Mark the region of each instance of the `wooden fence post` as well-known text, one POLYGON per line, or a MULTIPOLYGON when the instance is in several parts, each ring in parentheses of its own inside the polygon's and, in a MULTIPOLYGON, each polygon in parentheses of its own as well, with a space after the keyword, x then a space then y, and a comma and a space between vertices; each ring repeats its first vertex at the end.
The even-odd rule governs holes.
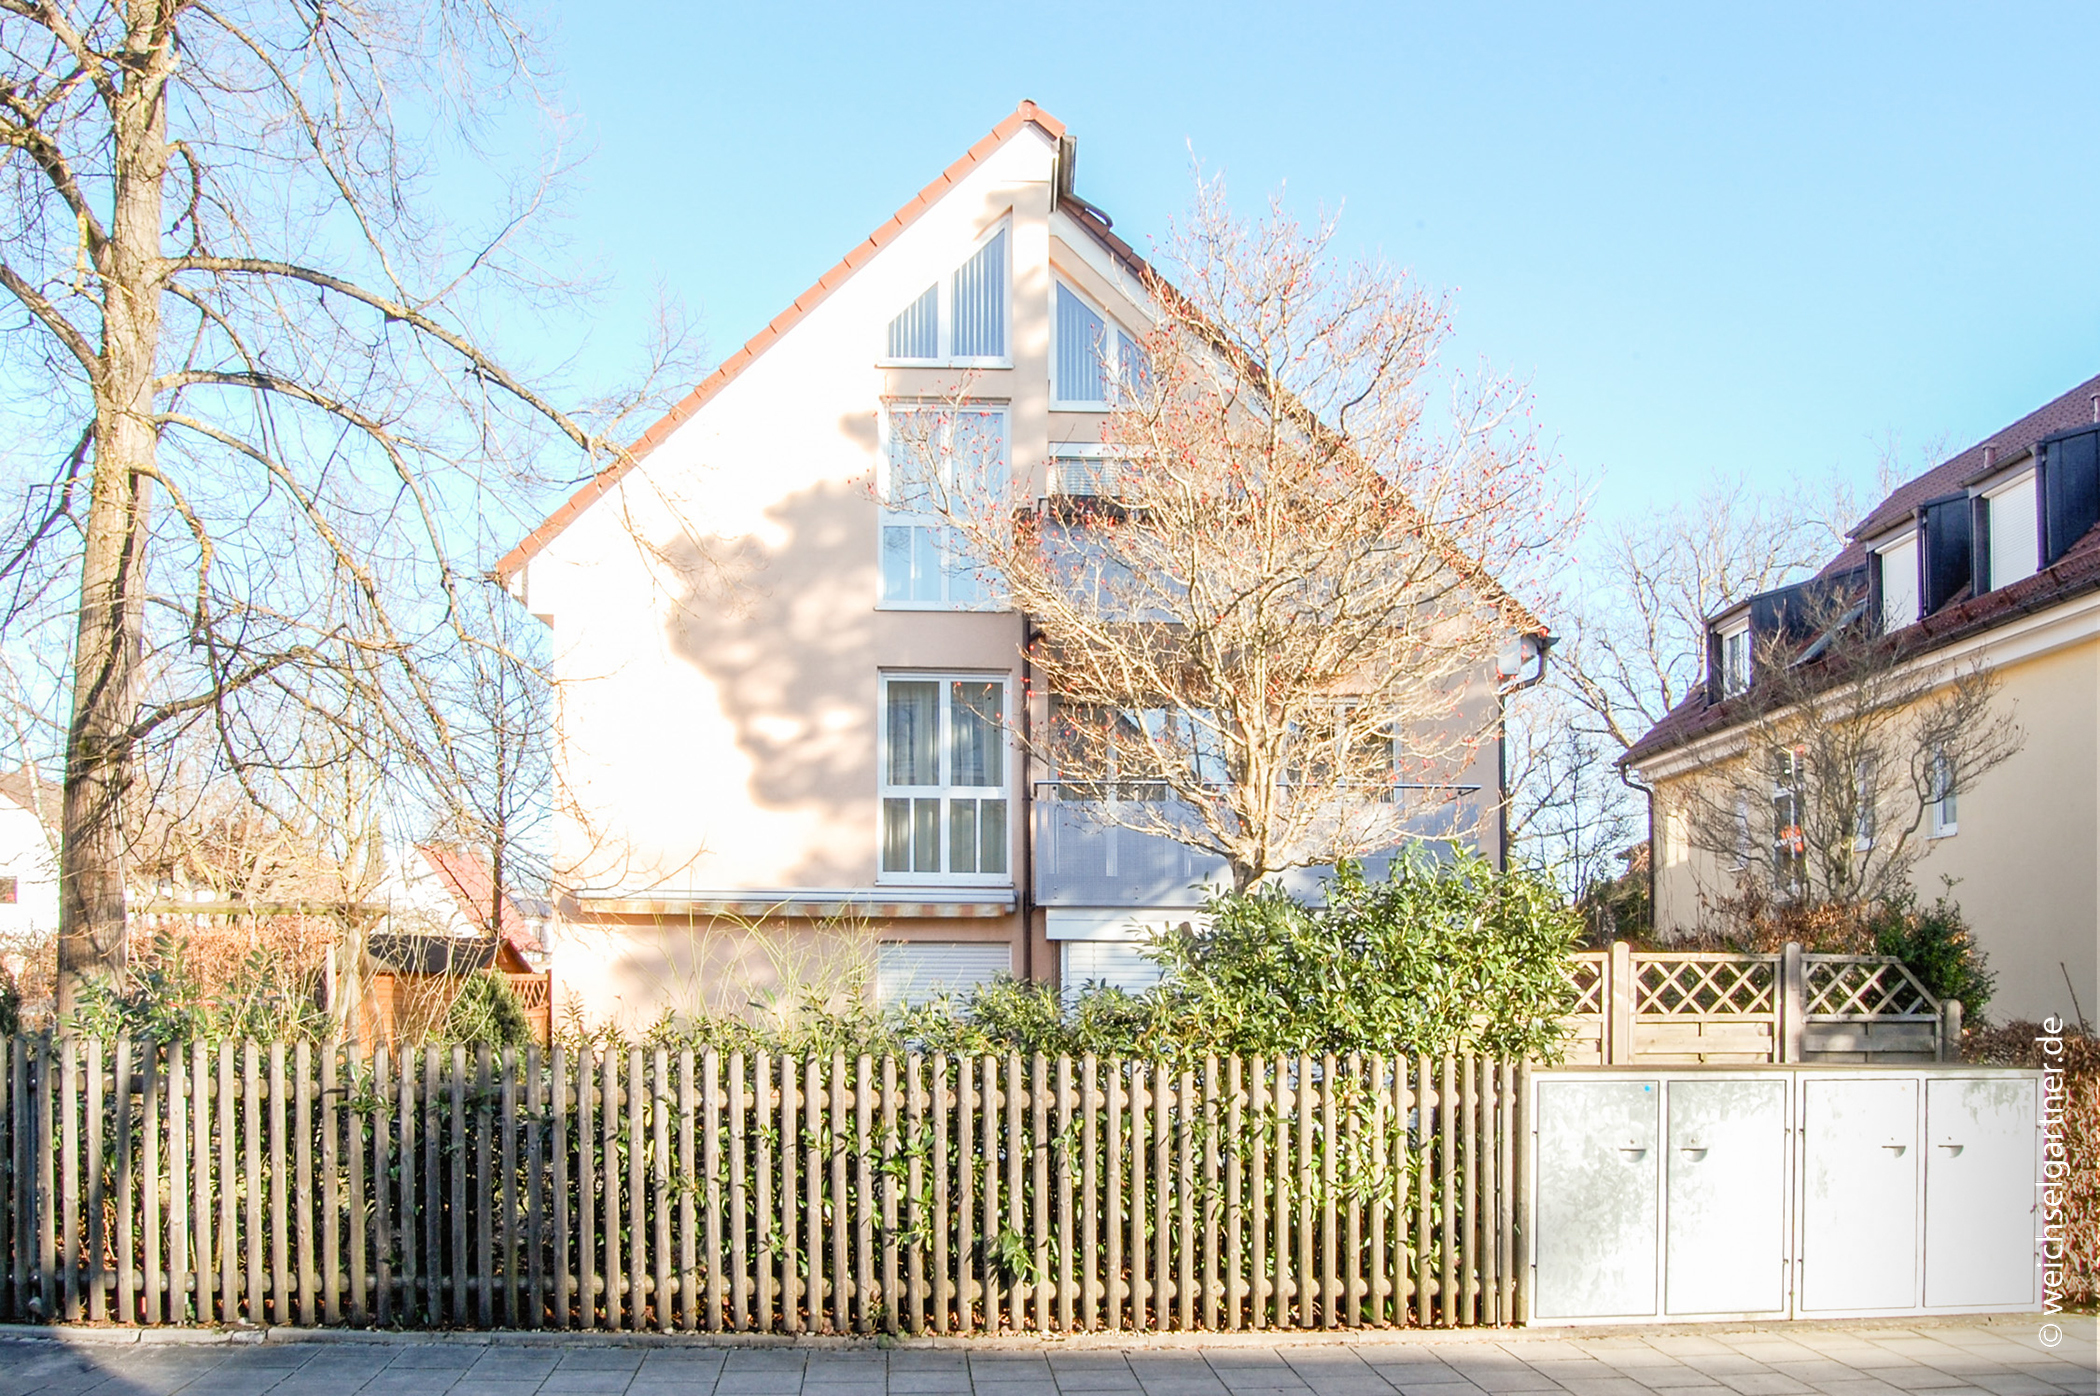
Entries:
POLYGON ((1606 966, 1605 1000, 1607 1016, 1606 1029, 1606 1058, 1608 1065, 1633 1065, 1636 989, 1630 944, 1621 940, 1613 942, 1606 966))
POLYGON ((1938 1059, 1943 1062, 1960 1062, 1962 1052, 1964 1007, 1959 999, 1950 998, 1943 1001, 1941 1007, 1941 1021, 1939 1027, 1938 1059))
POLYGON ((1784 945, 1781 958, 1775 1029, 1775 1056, 1779 1063, 1798 1063, 1803 1060, 1807 1009, 1805 963, 1802 945, 1789 941, 1784 945))

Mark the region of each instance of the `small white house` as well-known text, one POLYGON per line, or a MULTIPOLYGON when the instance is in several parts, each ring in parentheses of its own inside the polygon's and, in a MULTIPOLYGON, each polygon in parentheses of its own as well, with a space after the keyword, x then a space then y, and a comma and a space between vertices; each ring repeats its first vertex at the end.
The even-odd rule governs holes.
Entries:
POLYGON ((0 776, 0 953, 18 953, 22 939, 56 933, 59 919, 57 845, 60 791, 58 785, 28 768, 0 776))

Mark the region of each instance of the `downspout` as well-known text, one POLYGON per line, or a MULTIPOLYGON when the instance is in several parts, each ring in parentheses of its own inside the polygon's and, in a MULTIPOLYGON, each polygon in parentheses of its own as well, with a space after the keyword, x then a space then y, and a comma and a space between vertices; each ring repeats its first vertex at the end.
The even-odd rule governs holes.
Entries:
POLYGON ((1032 617, 1024 611, 1020 617, 1022 636, 1021 652, 1023 687, 1020 717, 1023 775, 1020 804, 1021 813, 1022 851, 1016 897, 1023 937, 1023 979, 1031 983, 1036 979, 1033 949, 1033 865, 1035 840, 1032 723, 1034 692, 1032 657, 1032 617))
POLYGON ((1649 933, 1651 940, 1658 935, 1657 909, 1658 881, 1660 863, 1656 811, 1656 795, 1654 789, 1635 778, 1630 767, 1621 764, 1618 768, 1623 784, 1643 794, 1647 804, 1649 831, 1649 855, 1647 877, 1650 917, 1649 933))
POLYGON ((1547 634, 1536 637, 1538 664, 1535 672, 1528 678, 1521 677, 1497 686, 1498 804, 1497 808, 1499 871, 1508 871, 1509 855, 1508 778, 1506 728, 1507 699, 1510 695, 1537 685, 1542 681, 1546 672, 1550 650, 1557 642, 1557 637, 1547 634))

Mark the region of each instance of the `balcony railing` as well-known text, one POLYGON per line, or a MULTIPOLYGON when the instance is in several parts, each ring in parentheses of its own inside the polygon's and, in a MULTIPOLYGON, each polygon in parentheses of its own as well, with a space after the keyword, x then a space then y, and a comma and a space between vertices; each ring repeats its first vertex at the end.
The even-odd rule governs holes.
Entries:
MULTIPOLYGON (((1206 889, 1231 886, 1227 861, 1152 830, 1127 827, 1132 822, 1196 830, 1194 809, 1144 787, 1101 782, 1042 782, 1033 787, 1034 893, 1036 904, 1049 907, 1193 907, 1201 904, 1206 889)), ((1468 841, 1481 813, 1478 786, 1414 785, 1397 787, 1383 797, 1401 804, 1400 836, 1392 847, 1360 858, 1368 877, 1383 879, 1400 848, 1408 843, 1449 844, 1468 841)), ((1331 867, 1294 868, 1281 879, 1294 895, 1314 895, 1332 875, 1331 867)))

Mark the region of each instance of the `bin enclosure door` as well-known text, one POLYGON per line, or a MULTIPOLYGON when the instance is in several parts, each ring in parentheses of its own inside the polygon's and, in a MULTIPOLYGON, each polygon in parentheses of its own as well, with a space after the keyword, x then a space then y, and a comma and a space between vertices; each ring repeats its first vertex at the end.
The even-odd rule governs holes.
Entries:
POLYGON ((1786 1306, 1787 1143, 1787 1080, 1769 1077, 1755 1080, 1673 1080, 1668 1083, 1668 1123, 1665 1278, 1666 1312, 1672 1315, 1780 1313, 1786 1306))
POLYGON ((1542 1081, 1538 1087, 1534 1310, 1541 1318, 1626 1317, 1654 1316, 1658 1311, 1659 1084, 1653 1081, 1542 1081))
POLYGON ((2036 1211, 2037 1094, 2034 1081, 2021 1079, 1945 1079, 1926 1082, 1925 1304, 1928 1308, 2025 1307, 2037 1302, 2036 1211))
POLYGON ((1799 1308, 1803 1313, 1915 1308, 1918 1304, 1919 1094, 1916 1078, 1891 1080, 1805 1080, 1802 1085, 1802 1192, 1800 1226, 1801 1285, 1799 1308))

